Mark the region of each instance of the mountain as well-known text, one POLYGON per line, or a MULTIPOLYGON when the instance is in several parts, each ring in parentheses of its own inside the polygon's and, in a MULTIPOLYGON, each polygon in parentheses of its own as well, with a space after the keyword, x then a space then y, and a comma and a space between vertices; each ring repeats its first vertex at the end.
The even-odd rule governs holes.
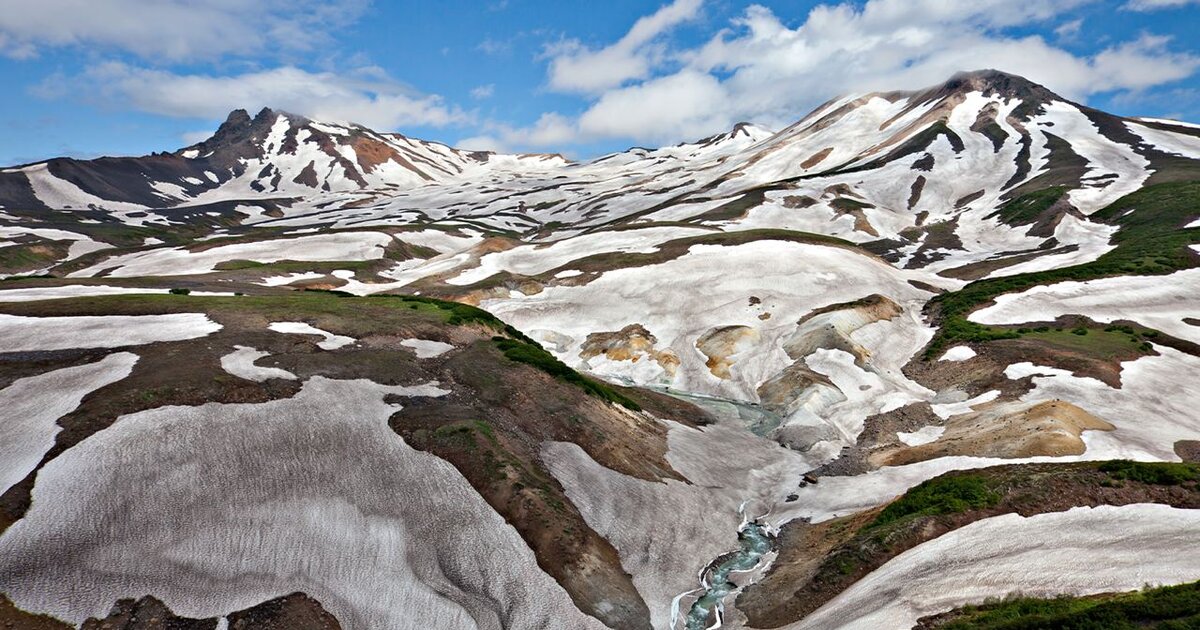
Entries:
POLYGON ((133 205, 157 208, 176 206, 181 203, 242 197, 304 195, 318 191, 329 192, 407 188, 476 174, 487 169, 566 163, 561 157, 544 155, 501 156, 488 152, 467 152, 393 133, 379 133, 360 126, 321 123, 299 116, 265 108, 252 118, 245 110, 234 110, 211 138, 178 151, 136 158, 103 158, 95 160, 56 159, 4 171, 2 187, 13 192, 3 205, 51 208, 118 207, 133 205))
POLYGON ((1200 531, 1200 391, 1185 377, 1200 366, 1200 131, 1191 123, 1115 116, 1071 101, 1021 77, 988 70, 958 74, 924 90, 839 96, 779 132, 746 123, 696 142, 619 152, 576 163, 557 156, 470 152, 348 124, 328 124, 281 112, 233 112, 212 138, 170 154, 82 161, 61 159, 0 170, 0 401, 11 411, 0 433, 0 621, 134 628, 137 611, 207 627, 267 627, 285 617, 294 627, 701 628, 908 628, 991 597, 1101 594, 1200 579, 1200 556, 1184 543, 1200 531))

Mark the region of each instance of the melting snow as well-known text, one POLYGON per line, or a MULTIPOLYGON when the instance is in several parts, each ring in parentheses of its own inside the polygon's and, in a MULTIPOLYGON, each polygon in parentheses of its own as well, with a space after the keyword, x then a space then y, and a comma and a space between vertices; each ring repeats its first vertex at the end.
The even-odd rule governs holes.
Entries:
POLYGON ((400 345, 413 349, 418 358, 430 358, 439 356, 455 348, 453 345, 437 341, 420 339, 406 339, 400 342, 400 345))
POLYGON ((75 409, 87 394, 128 376, 138 359, 136 354, 122 352, 109 355, 97 362, 53 371, 17 380, 0 392, 0 406, 4 411, 0 418, 0 495, 33 471, 53 445, 60 428, 56 420, 75 409))
POLYGON ((318 347, 327 350, 334 350, 355 343, 356 339, 351 337, 333 334, 302 322, 277 322, 269 324, 268 328, 273 331, 288 334, 318 335, 324 337, 324 340, 317 343, 318 347))
POLYGON ((941 437, 945 430, 945 426, 937 426, 931 425, 922 428, 914 432, 898 432, 896 437, 904 444, 910 446, 918 446, 934 442, 941 437))
POLYGON ((271 367, 261 367, 254 364, 256 360, 270 355, 265 351, 260 351, 252 347, 237 345, 234 352, 224 355, 221 359, 221 365, 224 370, 237 377, 258 382, 274 378, 294 380, 297 376, 283 369, 271 367))
POLYGON ((0 314, 0 352, 38 351, 77 348, 109 348, 189 339, 206 336, 223 328, 201 313, 176 313, 178 314, 126 316, 28 317, 0 314))
POLYGON ((946 361, 964 361, 977 356, 977 353, 971 348, 967 346, 955 346, 946 351, 939 360, 946 361))
POLYGON ((313 377, 295 397, 259 404, 218 404, 164 407, 127 415, 55 458, 38 473, 31 510, 0 537, 0 588, 22 609, 50 614, 73 623, 107 614, 114 600, 151 592, 180 616, 210 618, 287 593, 301 590, 321 602, 347 628, 475 628, 482 619, 503 619, 514 628, 556 627, 603 630, 602 624, 578 611, 563 588, 539 568, 531 548, 447 461, 411 448, 387 426, 387 419, 402 406, 385 402, 387 396, 440 396, 449 393, 433 384, 388 387, 363 380, 342 381, 313 377))
POLYGON ((1177 509, 1155 503, 1075 509, 1026 517, 1009 514, 977 521, 905 552, 862 579, 801 622, 784 627, 794 630, 908 628, 914 626, 919 617, 1018 593, 1027 596, 1084 595, 1105 592, 1138 590, 1147 584, 1177 584, 1200 579, 1200 545, 1188 544, 1200 529, 1200 510, 1177 509))

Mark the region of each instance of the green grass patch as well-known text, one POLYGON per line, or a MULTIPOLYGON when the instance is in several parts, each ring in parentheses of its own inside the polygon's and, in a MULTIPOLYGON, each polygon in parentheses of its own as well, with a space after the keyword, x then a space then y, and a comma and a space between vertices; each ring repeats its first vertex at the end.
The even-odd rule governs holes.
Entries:
POLYGON ((1126 460, 1113 460, 1099 464, 1099 470, 1106 473, 1114 479, 1131 481, 1154 485, 1178 485, 1189 482, 1200 480, 1200 464, 1188 463, 1156 462, 1142 462, 1126 460))
POLYGON ((399 300, 409 304, 421 304, 429 306, 441 311, 447 315, 447 323, 453 325, 465 325, 475 323, 484 325, 496 330, 503 331, 510 335, 521 339, 528 340, 522 333, 485 310, 466 304, 419 296, 403 295, 374 294, 368 297, 399 300))
POLYGON ((1161 275, 1195 266, 1196 256, 1190 252, 1190 245, 1200 243, 1200 228, 1181 228, 1200 214, 1200 181, 1152 185, 1124 197, 1092 215, 1093 219, 1109 222, 1119 227, 1112 240, 1116 248, 1091 262, 1057 269, 975 281, 958 291, 939 295, 931 301, 940 312, 943 324, 925 352, 926 360, 936 358, 945 347, 957 342, 983 342, 1021 337, 1015 329, 985 326, 965 319, 970 312, 1001 294, 1023 291, 1036 286, 1071 280, 1082 281, 1121 275, 1161 275))
POLYGON ((70 246, 70 241, 56 240, 41 240, 36 242, 22 243, 0 247, 0 273, 17 273, 35 270, 51 266, 56 262, 66 257, 70 246))
POLYGON ((932 516, 965 512, 969 510, 986 508, 996 505, 1002 497, 988 486, 987 479, 981 475, 963 474, 964 475, 943 476, 928 480, 911 489, 900 498, 888 505, 867 528, 878 527, 914 516, 932 516))
POLYGON ((1200 581, 1188 584, 1150 589, 1138 592, 1087 598, 1063 596, 1048 599, 1030 598, 1016 598, 959 609, 950 621, 936 626, 939 630, 1082 630, 1086 629, 1127 630, 1152 628, 1158 630, 1187 630, 1200 628, 1200 581))
POLYGON ((1065 186, 1053 186, 1016 197, 1001 205, 996 213, 988 218, 997 216, 1005 223, 1015 226, 1033 223, 1044 212, 1060 200, 1068 192, 1065 186))
POLYGON ((1066 349, 1105 359, 1128 356, 1132 350, 1140 350, 1139 339, 1135 336, 1114 331, 1082 328, 1083 333, 1079 332, 1080 328, 1062 331, 1047 328, 1043 331, 1028 329, 1020 335, 1024 338, 1038 341, 1066 349))
POLYGON ((860 210, 874 208, 875 206, 855 199, 844 197, 838 197, 830 202, 830 206, 837 210, 845 212, 852 212, 856 210, 860 210))
POLYGON ((492 339, 507 359, 533 366, 554 377, 577 386, 590 395, 618 404, 635 411, 641 411, 640 405, 608 385, 581 375, 531 340, 513 339, 497 336, 492 339))

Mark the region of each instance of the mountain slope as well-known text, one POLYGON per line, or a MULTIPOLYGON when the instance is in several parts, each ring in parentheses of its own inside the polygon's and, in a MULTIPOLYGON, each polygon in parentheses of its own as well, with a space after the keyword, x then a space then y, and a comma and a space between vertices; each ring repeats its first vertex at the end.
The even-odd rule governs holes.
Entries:
POLYGON ((1200 451, 1200 393, 1185 376, 1200 367, 1200 134, 1189 124, 1113 116, 1060 97, 1018 76, 978 70, 923 90, 841 96, 777 133, 747 124, 690 144, 623 151, 576 164, 555 156, 485 154, 272 111, 233 113, 212 138, 169 155, 52 161, 0 171, 0 359, 0 400, 20 401, 23 421, 0 425, 12 435, 0 543, 16 577, 0 587, 17 606, 80 623, 124 598, 126 607, 162 605, 181 618, 212 619, 300 592, 346 627, 392 626, 686 628, 711 627, 873 627, 1016 591, 1039 557, 1071 559, 1070 574, 1044 583, 1078 593, 1100 592, 1138 566, 1165 580, 1195 580, 1184 555, 1172 563, 1137 555, 1139 543, 1161 548, 1194 529, 1196 479, 1176 479, 1167 487, 1086 461, 1195 459, 1200 451), (246 517, 272 532, 270 551, 237 565, 246 517), (145 478, 147 513, 125 514, 116 497, 145 478), (916 504, 937 509, 870 530, 878 513, 916 504), (174 547, 156 515, 199 525, 174 547), (1047 537, 1058 522, 1073 527, 1070 549, 1047 537), (1083 546, 1089 526, 1105 532, 1112 548, 1083 546), (85 550, 62 562, 48 541, 85 550), (952 577, 937 581, 941 557, 957 559, 952 577), (82 477, 98 480, 86 496, 70 489, 82 477), (183 558, 193 579, 163 570, 183 558))

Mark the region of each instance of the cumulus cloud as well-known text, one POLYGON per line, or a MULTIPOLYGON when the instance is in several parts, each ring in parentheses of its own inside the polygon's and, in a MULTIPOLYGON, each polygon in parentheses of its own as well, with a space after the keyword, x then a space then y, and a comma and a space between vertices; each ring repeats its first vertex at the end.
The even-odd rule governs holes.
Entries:
POLYGON ((470 96, 475 99, 480 100, 489 98, 493 96, 495 91, 495 84, 487 84, 485 85, 481 85, 474 88, 470 91, 470 96))
POLYGON ((380 69, 367 67, 351 73, 313 72, 290 66, 261 71, 222 76, 175 73, 114 62, 91 66, 80 76, 54 76, 42 83, 36 92, 47 98, 83 93, 105 105, 176 117, 218 119, 237 107, 253 110, 263 107, 272 107, 330 122, 354 122, 381 129, 391 129, 411 125, 443 126, 468 121, 467 115, 434 95, 422 95, 388 78, 380 69))
POLYGON ((330 30, 354 21, 362 14, 369 0, 257 0, 252 2, 226 0, 0 0, 0 54, 22 59, 31 56, 41 47, 74 45, 128 52, 148 59, 173 61, 218 58, 223 55, 311 49, 327 41, 330 30))
POLYGON ((1057 47, 1038 35, 1013 34, 1057 19, 1087 0, 980 0, 968 3, 939 0, 871 0, 861 5, 849 2, 818 6, 795 28, 786 25, 768 7, 750 6, 726 28, 696 48, 669 51, 672 68, 648 67, 634 42, 652 41, 680 20, 658 19, 665 9, 643 20, 654 18, 653 28, 638 25, 613 46, 570 57, 574 66, 563 65, 561 56, 552 59, 548 71, 550 88, 566 92, 591 91, 589 106, 574 122, 580 141, 617 138, 656 143, 688 140, 724 130, 739 120, 751 121, 777 127, 791 123, 821 102, 839 94, 887 89, 916 88, 936 84, 959 70, 994 68, 1031 78, 1070 98, 1083 99, 1100 92, 1141 90, 1191 76, 1200 65, 1200 56, 1172 51, 1169 39, 1150 35, 1113 45, 1094 54, 1082 56, 1057 47), (612 72, 580 72, 602 56, 619 60, 612 72), (570 77, 562 76, 568 66, 577 71, 570 77))
POLYGON ((677 25, 696 18, 701 8, 702 0, 677 0, 664 6, 651 15, 640 18, 622 38, 613 44, 599 49, 588 48, 576 40, 566 40, 547 47, 546 55, 550 58, 549 84, 552 89, 568 92, 592 93, 621 85, 629 80, 646 78, 664 56, 664 48, 656 42, 658 37, 677 25))

